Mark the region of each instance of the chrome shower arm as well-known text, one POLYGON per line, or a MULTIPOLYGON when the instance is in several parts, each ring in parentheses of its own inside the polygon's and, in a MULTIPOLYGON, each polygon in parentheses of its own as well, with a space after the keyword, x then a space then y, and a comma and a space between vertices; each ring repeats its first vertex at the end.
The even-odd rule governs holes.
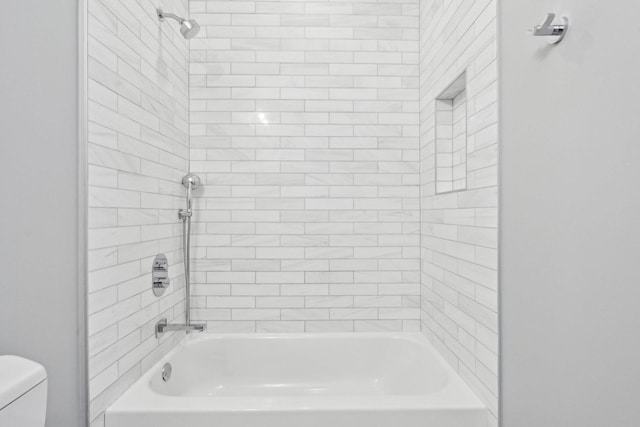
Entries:
POLYGON ((165 13, 159 6, 156 10, 158 18, 160 22, 164 22, 166 18, 170 18, 178 22, 180 26, 180 31, 185 39, 190 39, 196 36, 200 30, 200 26, 196 20, 192 19, 186 19, 176 15, 172 13, 165 13))
POLYGON ((162 21, 166 18, 170 18, 175 20, 179 23, 181 24, 186 20, 172 13, 168 13, 164 12, 161 8, 157 8, 157 12, 158 18, 162 21))

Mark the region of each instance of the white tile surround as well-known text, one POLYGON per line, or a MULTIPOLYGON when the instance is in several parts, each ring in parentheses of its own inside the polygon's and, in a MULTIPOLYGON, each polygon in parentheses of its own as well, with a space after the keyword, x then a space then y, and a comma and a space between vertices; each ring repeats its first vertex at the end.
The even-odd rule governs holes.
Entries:
POLYGON ((209 330, 235 332, 399 331, 420 329, 419 310, 418 15, 418 0, 368 2, 354 1, 206 1, 191 1, 191 15, 201 23, 203 35, 191 41, 191 170, 203 177, 204 186, 197 196, 193 275, 194 319, 208 322, 209 330))
MULTIPOLYGON (((103 425, 103 410, 110 404, 181 337, 174 333, 158 341, 154 335, 154 324, 161 316, 178 321, 184 318, 184 279, 181 250, 181 226, 176 213, 184 202, 181 179, 188 169, 188 45, 173 25, 159 25, 155 12, 156 3, 149 0, 89 0, 89 148, 89 339, 90 415, 93 426, 103 425), (163 298, 155 298, 151 290, 151 265, 153 257, 161 251, 169 256, 171 285, 163 298)), ((187 0, 167 0, 159 3, 168 10, 187 15, 187 0)))
POLYGON ((498 362, 497 223, 497 117, 496 0, 421 0, 421 91, 421 123, 422 295, 422 330, 491 409, 491 426, 497 426, 498 402, 498 362), (435 98, 462 74, 466 69, 467 79, 467 189, 462 191, 435 195, 435 98))
POLYGON ((160 26, 155 15, 156 2, 148 0, 89 0, 89 221, 89 317, 91 427, 103 426, 103 410, 172 346, 181 333, 156 341, 152 326, 161 316, 177 322, 184 320, 184 280, 181 249, 182 226, 176 215, 185 202, 180 179, 189 169, 201 177, 204 185, 196 192, 192 257, 193 321, 205 321, 212 332, 416 331, 421 329, 492 410, 491 425, 497 426, 497 183, 496 0, 295 0, 279 1, 209 0, 161 0, 159 5, 170 12, 195 18, 203 27, 196 38, 186 43, 173 20, 160 26), (466 70, 468 150, 466 191, 435 195, 434 148, 435 98, 466 70), (169 255, 172 285, 161 299, 152 296, 150 273, 151 260, 159 251, 169 255))

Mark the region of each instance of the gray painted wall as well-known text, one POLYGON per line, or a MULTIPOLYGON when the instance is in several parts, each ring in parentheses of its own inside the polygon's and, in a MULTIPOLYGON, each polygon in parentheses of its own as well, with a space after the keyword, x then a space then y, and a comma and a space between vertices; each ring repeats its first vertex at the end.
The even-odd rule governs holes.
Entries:
POLYGON ((3 203, 0 218, 0 326, 0 354, 11 353, 31 358, 43 364, 49 373, 49 397, 47 427, 71 427, 84 425, 85 394, 81 385, 84 381, 84 356, 80 356, 83 343, 78 311, 81 296, 79 292, 78 189, 78 0, 61 0, 53 2, 30 0, 11 0, 3 2, 0 30, 0 52, 2 59, 0 70, 0 199, 3 203))
POLYGON ((640 59, 640 1, 618 0, 613 8, 610 2, 591 0, 564 0, 560 10, 554 0, 502 0, 500 13, 501 103, 501 249, 502 425, 506 427, 575 426, 640 426, 639 384, 640 380, 640 192, 640 59), (547 47, 544 40, 531 37, 526 31, 553 10, 568 15, 573 25, 564 43, 554 48, 547 47))

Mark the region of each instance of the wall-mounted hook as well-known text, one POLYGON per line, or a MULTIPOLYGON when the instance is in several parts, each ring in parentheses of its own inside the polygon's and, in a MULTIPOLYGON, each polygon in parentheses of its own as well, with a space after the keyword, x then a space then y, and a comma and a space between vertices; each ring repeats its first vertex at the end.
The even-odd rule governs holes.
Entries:
POLYGON ((569 23, 568 17, 561 17, 562 23, 553 23, 556 19, 556 15, 549 12, 544 22, 540 25, 534 27, 531 33, 535 36, 544 36, 549 37, 548 42, 551 44, 557 44, 562 41, 568 31, 569 23))

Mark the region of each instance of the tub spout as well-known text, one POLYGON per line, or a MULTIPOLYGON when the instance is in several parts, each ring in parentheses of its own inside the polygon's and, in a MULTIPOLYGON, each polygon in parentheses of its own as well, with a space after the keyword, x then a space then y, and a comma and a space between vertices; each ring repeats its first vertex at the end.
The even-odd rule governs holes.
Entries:
POLYGON ((169 332, 176 331, 197 332, 202 332, 206 330, 206 324, 193 324, 189 325, 183 324, 169 324, 166 318, 162 318, 156 325, 155 328, 155 332, 156 338, 161 337, 164 333, 169 332))

